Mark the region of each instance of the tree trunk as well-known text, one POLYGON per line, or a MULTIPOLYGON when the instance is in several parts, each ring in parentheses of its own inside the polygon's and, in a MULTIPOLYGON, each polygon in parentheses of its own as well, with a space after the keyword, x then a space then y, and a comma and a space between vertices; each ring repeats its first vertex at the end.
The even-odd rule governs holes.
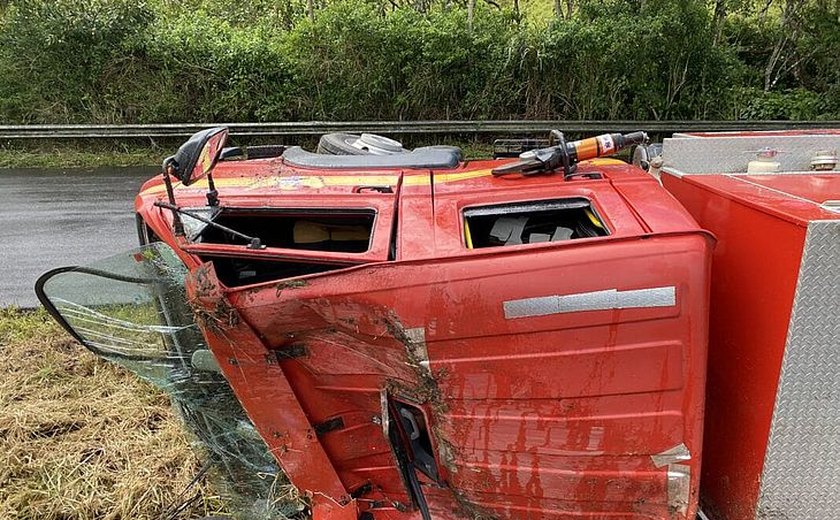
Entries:
POLYGON ((726 0, 715 0, 715 4, 713 17, 714 29, 714 36, 713 45, 718 46, 722 39, 724 26, 726 18, 726 0))
POLYGON ((800 31, 797 21, 798 8, 803 4, 805 0, 787 0, 784 4, 780 20, 781 32, 779 39, 776 43, 764 71, 764 91, 766 92, 773 88, 782 76, 789 63, 795 62, 796 56, 791 55, 800 31), (788 48, 789 42, 793 48, 788 48))
POLYGON ((314 0, 307 0, 307 14, 310 20, 314 22, 314 0))
POLYGON ((475 6, 475 0, 468 0, 468 27, 470 31, 472 30, 473 26, 474 12, 475 6))
POLYGON ((566 0, 566 19, 571 19, 573 14, 574 8, 574 0, 566 0))
POLYGON ((555 0, 554 5, 555 3, 555 14, 558 19, 562 19, 564 17, 562 5, 561 0, 555 0))

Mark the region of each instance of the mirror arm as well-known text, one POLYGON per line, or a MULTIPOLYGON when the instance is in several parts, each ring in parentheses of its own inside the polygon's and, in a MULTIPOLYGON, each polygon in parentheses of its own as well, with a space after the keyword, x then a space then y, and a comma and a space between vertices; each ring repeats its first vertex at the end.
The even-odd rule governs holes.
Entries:
MULTIPOLYGON (((208 192, 206 193, 206 197, 208 202, 208 206, 213 207, 219 206, 218 192, 216 189, 214 181, 212 174, 212 171, 208 171, 207 175, 208 185, 208 192)), ((170 203, 174 204, 171 200, 170 203)))
MULTIPOLYGON (((175 168, 175 162, 173 157, 165 158, 163 165, 163 177, 169 203, 172 206, 176 206, 174 191, 171 178, 171 172, 174 172, 175 168)), ((182 221, 178 212, 172 212, 173 216, 173 224, 174 234, 177 236, 184 236, 185 234, 182 221)))

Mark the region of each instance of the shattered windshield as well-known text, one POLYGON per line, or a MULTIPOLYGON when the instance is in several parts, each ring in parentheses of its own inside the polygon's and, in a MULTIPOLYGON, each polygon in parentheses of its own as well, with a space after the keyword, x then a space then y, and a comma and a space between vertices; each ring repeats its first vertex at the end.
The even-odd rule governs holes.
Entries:
POLYGON ((184 281, 188 271, 171 249, 163 243, 153 243, 128 252, 107 258, 88 266, 58 269, 45 274, 38 283, 37 290, 44 305, 78 340, 95 353, 130 370, 170 395, 173 406, 204 452, 217 487, 241 519, 267 519, 292 517, 300 514, 304 507, 228 385, 196 324, 186 297, 184 281))

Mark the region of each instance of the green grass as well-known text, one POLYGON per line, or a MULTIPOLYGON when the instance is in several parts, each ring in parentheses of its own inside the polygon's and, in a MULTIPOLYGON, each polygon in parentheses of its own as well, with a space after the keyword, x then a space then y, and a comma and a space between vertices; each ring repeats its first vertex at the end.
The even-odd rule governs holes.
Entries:
POLYGON ((0 308, 0 346, 4 346, 44 336, 55 332, 56 328, 55 324, 50 320, 46 312, 42 310, 34 311, 23 311, 12 307, 10 308, 0 308))
POLYGON ((164 157, 174 153, 176 147, 171 150, 151 147, 132 147, 116 145, 112 147, 85 147, 81 145, 71 145, 62 144, 47 146, 18 148, 12 147, 0 147, 0 168, 90 168, 144 166, 155 166, 160 165, 164 157))
MULTIPOLYGON (((99 143, 87 144, 79 142, 43 145, 13 146, 0 147, 0 168, 90 168, 159 166, 164 158, 175 153, 180 143, 169 143, 159 146, 146 146, 99 143)), ((431 144, 453 144, 462 148, 466 159, 486 158, 492 156, 492 144, 475 141, 450 142, 445 140, 437 141, 424 139, 422 143, 406 143, 406 146, 419 146, 431 144)), ((308 139, 301 144, 307 149, 314 150, 318 142, 308 139)))

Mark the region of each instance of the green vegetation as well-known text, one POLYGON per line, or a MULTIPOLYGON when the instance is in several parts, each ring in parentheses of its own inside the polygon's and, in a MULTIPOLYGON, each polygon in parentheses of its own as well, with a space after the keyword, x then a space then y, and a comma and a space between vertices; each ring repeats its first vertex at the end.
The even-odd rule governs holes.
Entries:
POLYGON ((9 0, 0 3, 0 123, 130 123, 311 120, 538 118, 581 119, 840 119, 840 3, 815 0, 474 0, 304 0, 235 2, 231 0, 9 0))
POLYGON ((117 146, 103 147, 92 147, 75 144, 63 144, 61 145, 29 147, 24 148, 16 147, 0 147, 0 168, 88 168, 142 166, 159 166, 164 158, 173 153, 177 145, 165 149, 117 146))

